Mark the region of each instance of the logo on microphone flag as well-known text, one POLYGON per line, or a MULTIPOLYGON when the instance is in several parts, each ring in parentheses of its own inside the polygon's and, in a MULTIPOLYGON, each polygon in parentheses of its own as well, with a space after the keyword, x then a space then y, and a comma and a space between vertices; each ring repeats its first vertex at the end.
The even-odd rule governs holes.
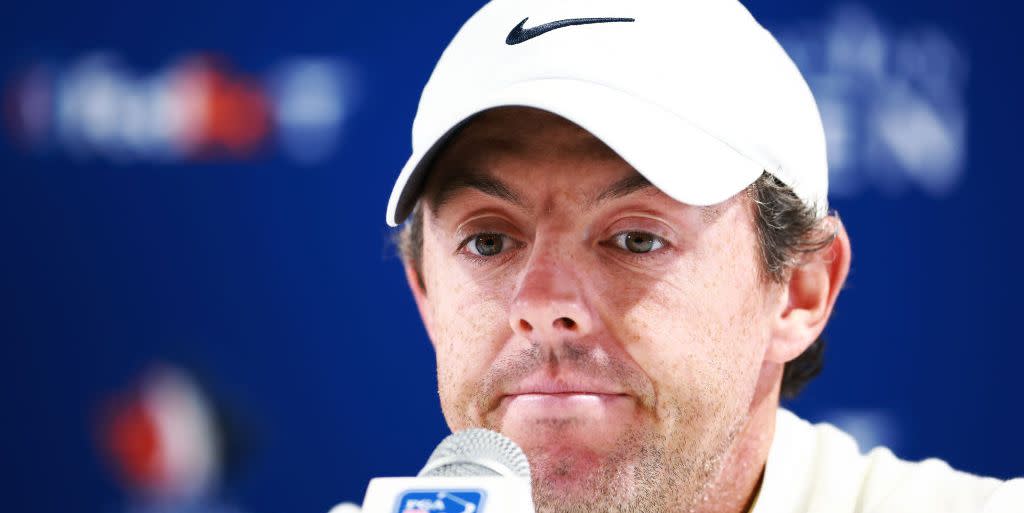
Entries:
POLYGON ((396 513, 482 513, 485 494, 482 490, 434 490, 413 490, 407 491, 400 495, 396 507, 396 513))

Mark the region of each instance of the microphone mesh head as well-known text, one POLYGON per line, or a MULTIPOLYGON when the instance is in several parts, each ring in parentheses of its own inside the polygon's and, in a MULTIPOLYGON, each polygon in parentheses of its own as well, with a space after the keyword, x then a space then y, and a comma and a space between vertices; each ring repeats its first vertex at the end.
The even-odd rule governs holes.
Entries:
POLYGON ((426 477, 502 476, 494 467, 501 466, 517 476, 530 480, 530 471, 528 461, 521 448, 510 439, 494 431, 478 428, 472 428, 449 435, 436 447, 419 476, 426 477))

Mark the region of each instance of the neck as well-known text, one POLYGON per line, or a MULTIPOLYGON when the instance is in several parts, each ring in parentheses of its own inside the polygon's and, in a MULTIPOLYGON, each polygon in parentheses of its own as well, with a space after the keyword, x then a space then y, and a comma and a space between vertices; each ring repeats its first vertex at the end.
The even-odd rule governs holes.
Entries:
POLYGON ((774 434, 776 414, 779 403, 779 395, 782 372, 782 365, 765 363, 761 370, 759 381, 750 405, 747 418, 726 455, 719 472, 708 488, 707 500, 701 502, 696 513, 746 513, 756 500, 774 434))

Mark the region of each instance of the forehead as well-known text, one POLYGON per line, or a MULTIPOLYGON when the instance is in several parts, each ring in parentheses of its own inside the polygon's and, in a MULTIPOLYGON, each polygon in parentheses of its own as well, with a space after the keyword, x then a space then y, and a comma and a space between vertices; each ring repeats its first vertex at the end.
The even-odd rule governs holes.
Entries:
POLYGON ((437 208, 462 189, 473 188, 515 201, 521 198, 508 188, 517 185, 527 193, 543 182, 549 184, 563 182, 569 187, 582 188, 616 183, 630 190, 653 187, 625 161, 593 134, 556 114, 526 107, 503 107, 489 110, 476 116, 451 138, 432 163, 424 192, 425 199, 437 208))

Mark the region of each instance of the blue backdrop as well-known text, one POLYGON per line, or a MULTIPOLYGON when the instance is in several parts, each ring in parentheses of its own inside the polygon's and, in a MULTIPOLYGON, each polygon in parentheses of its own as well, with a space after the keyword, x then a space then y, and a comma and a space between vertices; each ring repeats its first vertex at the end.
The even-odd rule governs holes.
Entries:
MULTIPOLYGON (((122 67, 140 76, 154 75, 185 54, 218 53, 240 75, 266 77, 278 64, 301 55, 336 58, 344 71, 339 90, 346 107, 329 153, 305 163, 271 142, 250 156, 201 159, 117 158, 53 138, 27 148, 9 126, 0 139, 0 379, 2 479, 5 511, 112 511, 123 497, 97 447, 94 427, 99 406, 153 361, 173 361, 203 370, 212 388, 243 419, 253 447, 226 489, 231 501, 254 513, 325 511, 339 500, 361 500, 368 478, 414 473, 447 430, 439 412, 433 355, 409 295, 384 222, 386 196, 410 148, 409 130, 421 89, 444 45, 481 2, 272 2, 228 0, 162 2, 36 0, 6 5, 0 38, 0 79, 9 84, 39 62, 61 77, 97 50, 116 55, 122 67)), ((832 1, 750 0, 746 6, 795 50, 817 93, 837 99, 829 137, 843 191, 832 200, 853 240, 853 269, 830 326, 826 370, 790 407, 806 417, 843 423, 869 441, 885 442, 907 459, 937 456, 964 470, 1007 478, 1024 474, 1021 401, 1020 292, 1024 287, 1019 221, 1020 190, 1021 42, 1015 16, 1004 3, 906 0, 848 5, 832 1), (846 34, 854 43, 846 54, 820 51, 827 42, 846 34), (834 89, 829 72, 854 81, 852 89, 834 89), (855 80, 865 74, 875 78, 867 91, 855 80), (903 131, 923 135, 903 141, 903 131)))

